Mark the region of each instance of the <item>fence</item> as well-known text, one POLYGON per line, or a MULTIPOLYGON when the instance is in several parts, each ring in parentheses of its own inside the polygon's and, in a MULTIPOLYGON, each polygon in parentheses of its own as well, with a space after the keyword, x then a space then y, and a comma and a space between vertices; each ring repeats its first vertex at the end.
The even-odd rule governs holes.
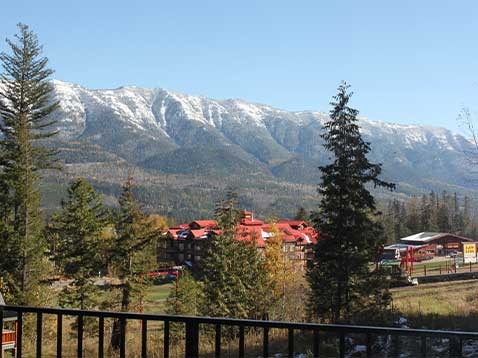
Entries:
MULTIPOLYGON (((141 356, 146 358, 148 350, 148 322, 164 322, 164 340, 163 353, 164 357, 169 357, 170 347, 170 324, 176 322, 185 323, 185 357, 199 357, 199 325, 207 325, 213 328, 215 338, 214 355, 220 358, 222 349, 221 342, 221 334, 222 328, 233 327, 238 328, 238 357, 245 357, 245 329, 252 328, 262 331, 262 357, 269 357, 269 333, 271 329, 279 329, 287 331, 287 355, 292 358, 296 351, 294 347, 294 334, 298 331, 312 331, 313 339, 311 350, 314 357, 320 357, 321 349, 321 341, 324 334, 337 336, 338 355, 343 358, 346 353, 346 339, 348 335, 363 336, 368 357, 372 357, 372 339, 377 336, 406 337, 418 337, 420 341, 420 355, 425 358, 430 350, 430 344, 427 344, 427 338, 443 338, 448 339, 449 357, 460 357, 464 340, 478 341, 478 333, 468 332, 396 328, 329 324, 296 323, 288 322, 199 317, 162 315, 64 309, 43 308, 19 306, 0 306, 0 327, 3 327, 3 310, 13 311, 18 314, 17 345, 17 357, 22 357, 22 346, 23 318, 26 313, 36 315, 36 357, 42 357, 42 322, 44 315, 55 315, 57 320, 56 339, 56 357, 62 357, 63 316, 71 316, 78 319, 76 349, 78 357, 83 357, 84 317, 96 317, 98 321, 98 357, 103 357, 105 353, 104 330, 105 319, 117 319, 120 323, 120 338, 119 357, 127 357, 126 334, 127 321, 141 321, 141 334, 138 338, 141 342, 141 356)), ((399 350, 398 344, 394 349, 399 350)), ((0 349, 0 358, 3 353, 0 349)))

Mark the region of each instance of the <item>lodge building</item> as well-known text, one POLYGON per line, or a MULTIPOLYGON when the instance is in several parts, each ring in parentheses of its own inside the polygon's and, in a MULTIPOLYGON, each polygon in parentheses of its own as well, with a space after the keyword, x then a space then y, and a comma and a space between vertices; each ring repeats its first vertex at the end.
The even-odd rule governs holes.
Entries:
MULTIPOLYGON (((170 228, 163 233, 163 240, 158 251, 158 262, 164 263, 185 264, 192 267, 199 266, 205 253, 205 244, 212 236, 222 234, 215 220, 195 220, 188 224, 183 224, 170 228)), ((314 228, 310 227, 306 222, 298 220, 279 220, 274 226, 280 233, 283 243, 283 250, 291 260, 300 263, 304 268, 307 261, 311 258, 313 246, 317 241, 318 236, 314 228)), ((264 252, 268 238, 274 236, 273 226, 262 221, 254 218, 252 212, 244 211, 236 231, 236 240, 254 244, 260 252, 264 252)))

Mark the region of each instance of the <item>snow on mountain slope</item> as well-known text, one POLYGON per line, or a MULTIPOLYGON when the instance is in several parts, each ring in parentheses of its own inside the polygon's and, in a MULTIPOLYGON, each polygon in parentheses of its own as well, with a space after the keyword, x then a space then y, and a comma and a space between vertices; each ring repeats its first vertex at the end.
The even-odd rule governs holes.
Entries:
MULTIPOLYGON (((326 113, 309 111, 289 112, 265 105, 251 103, 241 100, 218 100, 176 93, 162 89, 149 89, 137 87, 123 87, 111 90, 89 90, 78 85, 54 80, 53 85, 56 99, 60 101, 61 109, 56 115, 62 140, 86 140, 122 156, 127 160, 139 163, 157 155, 175 151, 175 158, 181 154, 180 149, 200 151, 204 148, 233 153, 253 165, 262 164, 273 169, 280 164, 280 175, 291 181, 301 181, 301 174, 291 169, 298 167, 313 170, 328 158, 321 144, 322 125, 328 118, 326 113)), ((361 118, 359 123, 365 138, 372 143, 372 158, 384 163, 384 171, 391 179, 395 177, 406 182, 440 182, 447 184, 468 186, 466 158, 464 152, 471 149, 470 142, 462 136, 445 129, 425 126, 395 124, 361 118)), ((230 158, 229 154, 220 157, 230 158)))
MULTIPOLYGON (((66 123, 74 123, 78 125, 77 135, 82 135, 80 129, 86 127, 89 121, 98 120, 99 116, 87 116, 85 112, 92 113, 102 111, 106 108, 116 116, 110 120, 122 121, 125 125, 153 136, 156 134, 152 129, 160 130, 162 134, 169 135, 168 130, 175 127, 171 120, 182 121, 194 121, 201 125, 221 130, 225 122, 265 129, 269 129, 275 125, 274 120, 284 125, 299 128, 306 128, 313 124, 322 124, 327 118, 326 113, 316 112, 288 112, 265 105, 249 103, 242 100, 214 100, 199 96, 193 96, 176 93, 160 89, 148 89, 136 87, 123 87, 112 90, 89 90, 74 84, 53 80, 53 84, 56 97, 60 102, 61 108, 64 113, 60 127, 66 123)), ((360 124, 365 135, 372 137, 376 136, 393 138, 408 146, 435 144, 451 150, 461 150, 463 145, 462 136, 450 132, 449 130, 424 126, 395 124, 361 118, 360 124)))

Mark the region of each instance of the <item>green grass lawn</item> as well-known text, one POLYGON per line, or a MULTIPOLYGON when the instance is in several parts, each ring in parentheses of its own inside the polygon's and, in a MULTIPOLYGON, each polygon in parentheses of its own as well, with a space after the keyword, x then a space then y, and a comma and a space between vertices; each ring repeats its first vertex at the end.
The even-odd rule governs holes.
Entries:
POLYGON ((166 301, 172 289, 173 291, 176 284, 172 283, 165 283, 167 284, 154 285, 150 286, 145 293, 144 304, 144 311, 151 313, 165 313, 166 305, 166 301))

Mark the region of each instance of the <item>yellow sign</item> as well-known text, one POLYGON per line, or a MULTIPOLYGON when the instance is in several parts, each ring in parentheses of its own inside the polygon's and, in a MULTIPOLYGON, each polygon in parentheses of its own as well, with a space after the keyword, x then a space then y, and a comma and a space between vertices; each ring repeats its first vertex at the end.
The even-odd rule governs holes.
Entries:
POLYGON ((463 251, 464 263, 470 263, 468 262, 476 263, 477 261, 477 252, 476 243, 463 243, 463 251))

